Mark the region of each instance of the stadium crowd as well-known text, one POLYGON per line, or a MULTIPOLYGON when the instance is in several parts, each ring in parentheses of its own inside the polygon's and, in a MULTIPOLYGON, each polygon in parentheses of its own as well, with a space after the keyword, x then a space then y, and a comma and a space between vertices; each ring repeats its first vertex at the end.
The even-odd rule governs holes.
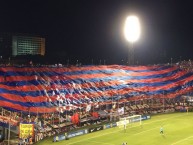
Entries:
POLYGON ((165 113, 177 111, 182 111, 184 112, 191 108, 192 110, 192 104, 189 104, 183 97, 177 100, 173 99, 160 99, 138 100, 130 102, 112 102, 112 104, 102 105, 98 108, 91 107, 90 111, 86 111, 86 109, 80 109, 67 111, 62 113, 60 112, 39 114, 35 114, 28 112, 22 112, 10 111, 4 108, 0 108, 1 115, 0 116, 0 122, 5 124, 9 124, 18 128, 20 123, 30 123, 34 124, 34 138, 30 135, 25 138, 19 138, 18 141, 21 144, 31 144, 39 141, 47 137, 77 129, 78 128, 95 124, 100 124, 106 121, 118 121, 120 117, 129 116, 137 114, 150 114, 165 113), (120 111, 123 107, 123 112, 120 111))

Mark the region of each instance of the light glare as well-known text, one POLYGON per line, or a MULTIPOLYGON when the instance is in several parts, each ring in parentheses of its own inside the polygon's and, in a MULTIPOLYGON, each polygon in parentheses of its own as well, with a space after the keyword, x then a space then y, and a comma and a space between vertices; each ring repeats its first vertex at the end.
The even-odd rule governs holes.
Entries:
POLYGON ((138 40, 140 36, 140 26, 138 18, 135 16, 131 16, 127 17, 127 18, 125 22, 124 33, 126 40, 130 42, 134 42, 138 40))

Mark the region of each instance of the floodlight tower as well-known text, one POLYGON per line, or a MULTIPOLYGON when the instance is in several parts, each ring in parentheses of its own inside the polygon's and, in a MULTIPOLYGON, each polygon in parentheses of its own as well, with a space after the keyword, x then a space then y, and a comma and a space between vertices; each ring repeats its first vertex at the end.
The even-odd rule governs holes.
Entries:
POLYGON ((127 41, 130 42, 131 46, 130 48, 129 46, 128 59, 128 65, 134 65, 135 62, 134 57, 134 49, 133 45, 135 41, 136 42, 139 39, 140 35, 140 26, 139 19, 135 16, 128 16, 126 19, 124 29, 124 34, 127 41))

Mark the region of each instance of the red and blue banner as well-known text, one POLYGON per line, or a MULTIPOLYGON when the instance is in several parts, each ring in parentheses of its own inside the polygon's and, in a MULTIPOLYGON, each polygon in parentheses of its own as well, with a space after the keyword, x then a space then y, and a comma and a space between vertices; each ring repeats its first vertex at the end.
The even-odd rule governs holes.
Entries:
POLYGON ((161 97, 172 98, 192 92, 193 88, 193 73, 184 71, 176 66, 137 66, 109 65, 98 65, 100 66, 64 67, 0 67, 0 106, 17 111, 21 110, 26 112, 43 113, 56 112, 66 110, 71 110, 82 107, 85 107, 91 104, 92 106, 96 104, 106 104, 118 100, 123 102, 129 100, 137 100, 143 98, 159 98, 161 97))

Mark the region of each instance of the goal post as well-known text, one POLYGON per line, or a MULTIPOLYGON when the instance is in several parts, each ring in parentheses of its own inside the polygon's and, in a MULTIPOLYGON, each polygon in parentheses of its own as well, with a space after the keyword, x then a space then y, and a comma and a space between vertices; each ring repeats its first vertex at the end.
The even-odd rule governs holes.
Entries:
POLYGON ((120 118, 118 122, 117 121, 117 126, 121 127, 122 126, 130 124, 134 124, 135 123, 137 127, 138 125, 141 126, 141 119, 142 121, 141 115, 134 115, 132 116, 131 116, 120 118))

